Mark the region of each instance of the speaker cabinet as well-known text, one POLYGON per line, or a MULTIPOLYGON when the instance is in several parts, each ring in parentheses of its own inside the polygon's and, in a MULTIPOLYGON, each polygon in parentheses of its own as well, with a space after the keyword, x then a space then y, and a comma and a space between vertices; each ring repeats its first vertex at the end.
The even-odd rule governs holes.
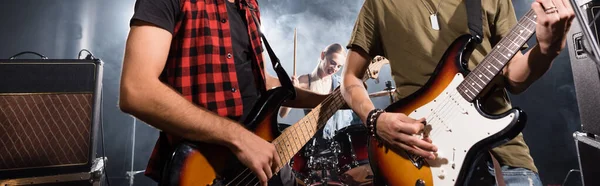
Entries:
POLYGON ((95 152, 96 133, 100 118, 102 64, 101 60, 57 60, 49 59, 29 60, 20 59, 16 60, 0 60, 0 152, 0 180, 18 178, 53 175, 85 172, 89 172, 93 161, 96 157, 95 152))
MULTIPOLYGON (((600 85, 599 66, 586 51, 591 51, 589 39, 585 37, 582 29, 578 21, 575 19, 567 36, 567 43, 574 80, 575 87, 582 128, 582 131, 595 134, 600 134, 600 114, 597 112, 600 108, 600 95, 597 90, 600 90, 600 85)), ((587 0, 576 0, 583 15, 576 15, 579 16, 585 16, 587 20, 591 20, 600 13, 600 2, 594 2, 587 0)), ((600 22, 596 20, 590 28, 591 32, 591 35, 597 39, 600 26, 600 22)), ((598 45, 598 43, 593 43, 594 45, 598 45)), ((577 6, 572 7, 577 8, 577 6)))

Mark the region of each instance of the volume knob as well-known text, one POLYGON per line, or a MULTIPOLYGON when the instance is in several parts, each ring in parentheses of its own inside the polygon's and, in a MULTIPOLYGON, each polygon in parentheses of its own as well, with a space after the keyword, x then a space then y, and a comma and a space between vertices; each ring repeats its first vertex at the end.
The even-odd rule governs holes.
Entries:
POLYGON ((438 178, 443 179, 445 178, 445 170, 442 168, 440 168, 440 171, 438 175, 438 178))
POLYGON ((420 179, 418 180, 417 181, 415 185, 416 186, 425 186, 425 181, 424 181, 420 179))

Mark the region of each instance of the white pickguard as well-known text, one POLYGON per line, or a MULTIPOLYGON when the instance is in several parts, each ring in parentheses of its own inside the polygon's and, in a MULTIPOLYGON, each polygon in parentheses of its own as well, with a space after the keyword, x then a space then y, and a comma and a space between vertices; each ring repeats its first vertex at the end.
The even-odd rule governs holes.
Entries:
POLYGON ((458 93, 457 86, 462 82, 464 78, 461 74, 457 74, 445 90, 433 101, 412 112, 409 116, 416 119, 425 117, 431 130, 429 134, 433 142, 438 148, 438 158, 435 160, 429 160, 426 162, 430 165, 434 182, 434 185, 454 185, 462 166, 467 153, 473 145, 482 140, 501 131, 513 122, 515 118, 514 113, 498 119, 489 119, 481 115, 476 109, 473 103, 468 102, 458 93))

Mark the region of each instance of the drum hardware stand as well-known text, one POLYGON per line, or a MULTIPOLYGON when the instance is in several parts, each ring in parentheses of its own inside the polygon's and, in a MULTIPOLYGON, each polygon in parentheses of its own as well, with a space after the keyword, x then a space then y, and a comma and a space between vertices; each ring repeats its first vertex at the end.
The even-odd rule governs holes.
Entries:
POLYGON ((393 95, 394 90, 395 92, 395 87, 392 86, 392 82, 391 81, 387 81, 385 82, 386 88, 387 89, 383 89, 389 92, 390 99, 390 103, 393 103, 394 102, 393 95))
POLYGON ((131 153, 131 160, 130 171, 126 171, 126 177, 129 181, 129 186, 133 186, 134 185, 134 181, 135 175, 146 172, 143 170, 134 171, 134 167, 135 149, 136 137, 136 133, 137 119, 134 117, 132 117, 133 121, 133 129, 131 138, 132 140, 131 146, 132 144, 131 153))
MULTIPOLYGON (((351 155, 352 159, 352 166, 356 166, 355 167, 359 165, 359 162, 357 160, 356 153, 352 144, 351 134, 347 133, 346 136, 348 137, 348 141, 349 141, 351 145, 350 146, 351 155)), ((389 80, 388 82, 387 80, 386 84, 387 86, 389 81, 391 83, 389 80)), ((391 91, 390 94, 391 96, 391 91)))
POLYGON ((338 158, 340 153, 341 153, 341 148, 338 142, 332 139, 330 139, 333 141, 329 143, 331 144, 330 148, 334 155, 335 156, 331 157, 330 163, 331 165, 331 169, 335 170, 336 173, 340 171, 337 165, 339 164, 338 158))
POLYGON ((138 171, 126 171, 126 177, 129 181, 129 185, 132 186, 134 182, 134 179, 135 175, 142 173, 146 172, 144 171, 146 170, 140 170, 138 171))
POLYGON ((370 92, 369 97, 380 97, 386 95, 386 94, 389 95, 390 101, 390 103, 394 103, 394 99, 393 94, 394 93, 396 88, 392 85, 392 81, 386 81, 386 88, 384 90, 377 92, 371 93, 370 92))

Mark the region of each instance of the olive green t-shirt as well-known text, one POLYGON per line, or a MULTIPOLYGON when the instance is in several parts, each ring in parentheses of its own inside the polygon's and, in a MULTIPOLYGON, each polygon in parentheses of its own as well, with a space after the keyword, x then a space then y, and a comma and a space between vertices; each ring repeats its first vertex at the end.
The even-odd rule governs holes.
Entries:
MULTIPOLYGON (((460 0, 365 0, 354 26, 348 48, 360 48, 373 57, 379 55, 386 57, 390 63, 393 80, 396 84, 396 98, 403 98, 413 93, 423 86, 432 75, 436 66, 451 43, 461 35, 470 34, 467 24, 466 5, 460 0), (437 14, 440 30, 432 29, 430 19, 431 11, 435 12, 441 1, 437 14), (429 5, 429 11, 425 4, 429 5)), ((471 55, 468 66, 472 70, 491 51, 493 46, 508 34, 517 21, 511 0, 484 0, 482 4, 482 18, 484 39, 471 55)), ((537 169, 529 153, 529 149, 524 140, 521 133, 517 137, 503 145, 492 150, 499 161, 504 165, 527 168, 537 173, 537 169)), ((494 114, 498 114, 510 109, 510 102, 504 88, 500 88, 491 90, 489 98, 483 101, 485 111, 494 114)), ((504 86, 504 77, 500 75, 494 80, 500 87, 504 86)))

